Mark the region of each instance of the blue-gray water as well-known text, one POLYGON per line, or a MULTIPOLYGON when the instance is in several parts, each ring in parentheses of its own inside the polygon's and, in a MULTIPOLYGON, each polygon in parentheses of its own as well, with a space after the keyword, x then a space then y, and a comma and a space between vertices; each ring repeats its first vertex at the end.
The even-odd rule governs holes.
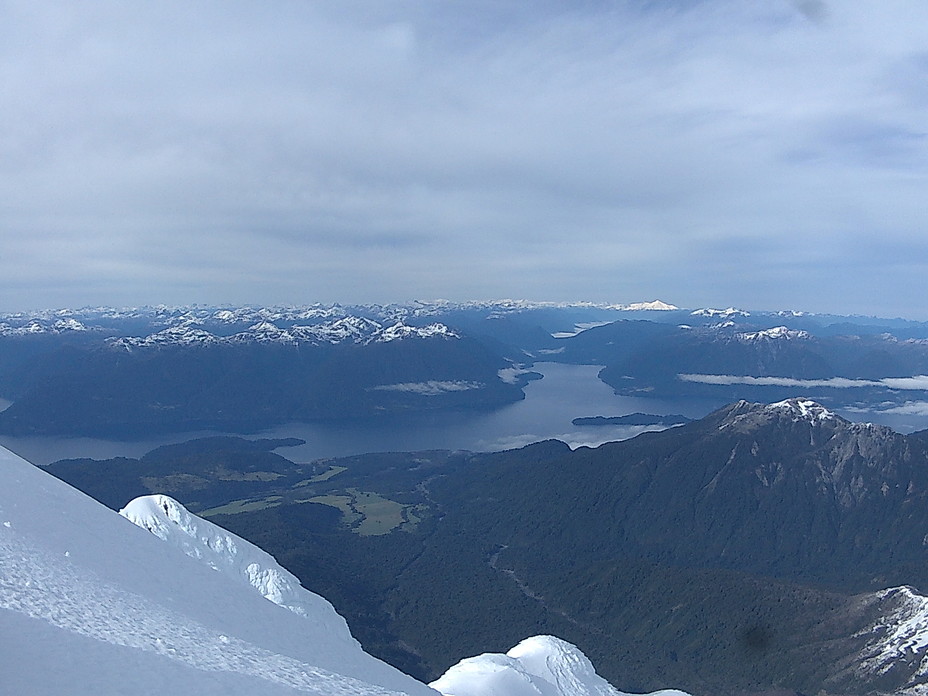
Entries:
MULTIPOLYGON (((248 437, 297 437, 306 441, 305 445, 280 451, 289 458, 301 461, 379 451, 411 451, 431 449, 459 449, 489 451, 511 448, 550 438, 560 439, 575 447, 631 437, 649 428, 638 426, 572 426, 571 419, 585 416, 613 416, 639 412, 663 415, 680 414, 693 418, 701 417, 720 404, 694 400, 661 400, 615 396, 610 387, 597 378, 599 366, 544 363, 535 367, 544 377, 525 386, 526 399, 490 413, 449 414, 414 423, 290 424, 253 434, 248 437)), ((0 436, 0 443, 34 463, 43 464, 65 458, 88 457, 100 459, 118 456, 137 457, 160 445, 218 433, 196 432, 143 440, 117 441, 88 438, 17 438, 0 436)), ((928 415, 906 416, 866 412, 841 414, 853 420, 871 420, 892 426, 903 432, 928 427, 928 415)))

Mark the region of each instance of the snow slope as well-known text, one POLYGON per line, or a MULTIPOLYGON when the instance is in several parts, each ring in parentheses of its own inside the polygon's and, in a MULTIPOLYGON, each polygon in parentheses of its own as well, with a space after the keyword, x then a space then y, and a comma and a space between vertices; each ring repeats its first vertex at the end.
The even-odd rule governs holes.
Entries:
POLYGON ((928 686, 924 683, 928 674, 928 598, 915 592, 912 587, 902 586, 884 590, 873 595, 881 603, 887 603, 892 607, 890 611, 879 617, 863 634, 873 638, 861 653, 854 667, 861 676, 872 678, 873 674, 882 675, 896 671, 910 670, 907 687, 898 691, 899 696, 928 696, 928 686))
POLYGON ((352 637, 346 622, 325 599, 303 588, 297 578, 280 566, 272 556, 259 548, 222 528, 187 511, 180 503, 165 495, 153 495, 136 498, 119 513, 125 518, 213 569, 226 574, 230 580, 252 588, 268 600, 314 622, 321 635, 359 647, 352 637))
POLYGON ((91 696, 155 692, 196 693, 204 696, 238 694, 317 694, 321 696, 382 696, 387 694, 436 695, 433 690, 364 653, 343 627, 344 623, 327 602, 306 592, 303 616, 270 603, 247 583, 230 581, 229 574, 181 554, 173 547, 5 450, 0 450, 0 694, 91 696))

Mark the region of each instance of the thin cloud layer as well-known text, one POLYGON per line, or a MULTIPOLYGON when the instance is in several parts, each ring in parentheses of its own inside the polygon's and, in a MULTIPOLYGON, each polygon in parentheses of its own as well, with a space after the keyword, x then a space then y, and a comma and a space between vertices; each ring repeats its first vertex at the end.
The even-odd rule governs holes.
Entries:
POLYGON ((95 0, 81 4, 6 2, 0 36, 0 207, 3 310, 91 303, 385 301, 440 297, 471 299, 503 297, 629 301, 658 296, 683 306, 724 305, 927 316, 917 293, 928 259, 925 227, 928 6, 921 2, 703 1, 502 2, 176 3, 137 5, 95 0))
POLYGON ((678 378, 683 381, 706 384, 725 385, 733 385, 737 384, 763 386, 845 388, 881 387, 896 390, 928 391, 928 376, 924 375, 900 378, 882 378, 878 380, 859 379, 839 377, 820 379, 799 379, 786 377, 766 376, 751 376, 696 374, 679 374, 678 378))

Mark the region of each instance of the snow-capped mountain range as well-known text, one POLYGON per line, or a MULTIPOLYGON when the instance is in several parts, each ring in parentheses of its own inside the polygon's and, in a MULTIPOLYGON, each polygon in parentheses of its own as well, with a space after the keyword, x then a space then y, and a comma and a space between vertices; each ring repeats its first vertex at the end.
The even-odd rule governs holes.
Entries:
POLYGON ((120 516, 6 450, 0 448, 0 692, 10 694, 90 696, 143 693, 189 693, 201 696, 311 694, 319 696, 436 696, 624 696, 596 674, 590 663, 576 647, 547 635, 528 639, 504 656, 489 654, 467 659, 429 687, 363 652, 345 623, 326 600, 306 590, 270 556, 244 540, 194 516, 166 496, 150 496, 130 502, 120 516))
POLYGON ((268 340, 291 342, 323 342, 385 340, 413 336, 430 336, 448 331, 439 324, 422 334, 421 320, 454 312, 483 312, 492 317, 537 310, 575 309, 614 312, 666 312, 678 310, 676 306, 659 300, 622 304, 581 302, 565 303, 508 300, 458 303, 438 300, 433 302, 414 302, 409 304, 363 305, 316 304, 291 307, 202 307, 198 306, 119 308, 102 307, 35 311, 0 315, 0 336, 19 336, 91 331, 111 333, 121 324, 144 322, 157 330, 142 336, 119 334, 113 338, 128 338, 128 345, 162 345, 175 342, 200 343, 209 335, 219 340, 235 334, 237 341, 268 340))
POLYGON ((407 339, 443 338, 450 339, 460 336, 443 324, 435 323, 422 327, 410 326, 400 322, 385 326, 375 321, 361 317, 349 316, 332 321, 311 325, 294 325, 284 329, 267 320, 249 326, 246 330, 227 336, 218 335, 199 327, 193 322, 167 328, 143 337, 123 337, 107 339, 107 343, 113 347, 126 349, 173 345, 255 344, 309 345, 342 344, 349 343, 365 345, 407 339))
MULTIPOLYGON (((326 344, 375 342, 403 338, 421 338, 456 335, 446 324, 449 317, 496 319, 530 315, 560 315, 580 326, 593 326, 630 317, 659 322, 686 319, 685 329, 693 323, 707 330, 738 332, 739 340, 799 338, 796 326, 779 326, 784 322, 825 324, 851 320, 872 323, 876 318, 837 317, 790 310, 770 312, 729 308, 684 309, 661 300, 626 303, 551 302, 506 299, 490 301, 453 302, 444 300, 398 304, 366 304, 362 305, 316 304, 279 307, 241 306, 153 306, 124 308, 94 307, 0 314, 0 337, 72 336, 81 333, 102 338, 117 346, 127 348, 177 344, 198 345, 223 342, 240 343, 326 344)), ((572 335, 565 326, 557 335, 572 335)))
POLYGON ((802 330, 792 330, 785 326, 779 326, 752 332, 742 332, 735 335, 737 339, 746 342, 771 341, 784 340, 800 340, 810 338, 810 334, 802 330))

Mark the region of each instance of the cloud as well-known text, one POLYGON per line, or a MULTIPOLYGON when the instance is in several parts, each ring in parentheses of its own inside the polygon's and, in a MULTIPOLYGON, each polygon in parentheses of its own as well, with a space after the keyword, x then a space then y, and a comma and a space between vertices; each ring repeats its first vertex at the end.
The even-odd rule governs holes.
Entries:
POLYGON ((568 431, 560 433, 541 435, 526 433, 489 440, 482 440, 472 444, 472 449, 479 451, 499 451, 520 448, 544 439, 554 439, 565 443, 572 449, 583 447, 594 448, 606 443, 633 438, 644 432, 657 432, 667 428, 663 426, 612 426, 606 427, 599 426, 585 431, 568 431))
POLYGON ((486 384, 470 381, 444 381, 431 380, 424 382, 418 382, 398 383, 376 386, 371 389, 382 391, 392 391, 412 393, 424 396, 436 396, 447 393, 480 389, 484 388, 486 384))
POLYGON ((734 385, 739 384, 757 386, 767 386, 831 388, 845 389, 849 388, 880 387, 896 390, 928 391, 928 376, 924 375, 902 378, 883 378, 878 380, 854 379, 839 377, 823 379, 797 379, 784 377, 766 376, 761 377, 753 376, 720 375, 700 374, 679 374, 678 378, 683 381, 706 384, 723 385, 734 385))
POLYGON ((882 412, 886 413, 904 415, 928 416, 928 402, 922 401, 907 401, 905 404, 898 406, 886 409, 882 412))
POLYGON ((815 22, 822 22, 828 17, 828 9, 826 3, 821 0, 793 0, 792 3, 796 8, 800 12, 809 20, 815 22))
POLYGON ((0 282, 7 308, 105 301, 387 301, 423 297, 480 298, 508 296, 629 302, 656 295, 685 306, 730 304, 900 314, 925 312, 906 289, 917 286, 927 263, 906 250, 923 239, 926 154, 923 93, 928 7, 914 0, 888 3, 736 2, 433 3, 426 2, 237 4, 164 2, 140 7, 95 0, 81 4, 12 2, 0 34, 0 95, 5 107, 0 152, 1 256, 9 267, 0 282))

